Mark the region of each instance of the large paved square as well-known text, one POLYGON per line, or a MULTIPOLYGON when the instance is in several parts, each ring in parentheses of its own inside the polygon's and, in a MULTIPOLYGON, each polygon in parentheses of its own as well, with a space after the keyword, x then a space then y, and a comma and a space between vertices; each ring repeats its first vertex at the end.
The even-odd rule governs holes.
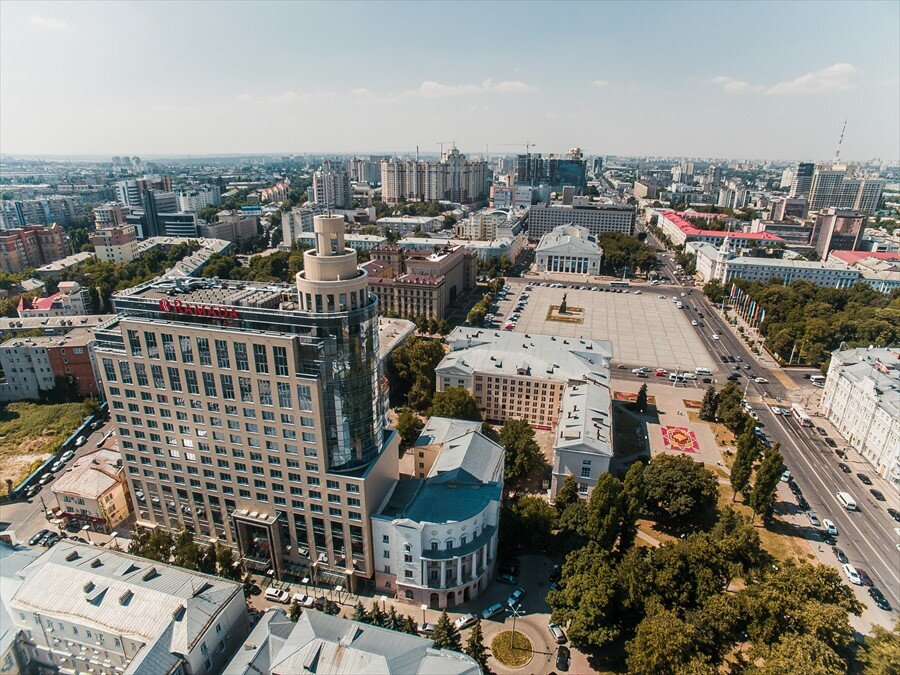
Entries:
POLYGON ((660 299, 658 294, 644 293, 640 295, 536 286, 532 291, 515 329, 517 332, 547 334, 568 337, 603 339, 613 342, 615 362, 633 366, 659 367, 671 370, 693 370, 699 366, 716 370, 716 364, 700 340, 696 328, 692 326, 684 311, 677 308, 671 297, 660 299), (584 308, 583 323, 566 323, 546 320, 551 305, 560 305, 564 291, 569 306, 584 308))

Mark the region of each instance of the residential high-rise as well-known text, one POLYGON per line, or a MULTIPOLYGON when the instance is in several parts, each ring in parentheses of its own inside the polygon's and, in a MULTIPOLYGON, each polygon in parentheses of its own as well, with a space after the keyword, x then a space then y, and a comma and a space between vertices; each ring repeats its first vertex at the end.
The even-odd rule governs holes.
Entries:
POLYGON ((865 227, 866 217, 858 211, 833 208, 828 208, 816 214, 810 241, 810 245, 816 249, 821 259, 826 259, 831 250, 858 250, 865 227))
POLYGON ((809 193, 809 207, 812 212, 831 207, 857 210, 867 214, 874 213, 878 206, 886 181, 882 179, 849 174, 847 165, 839 164, 818 164, 815 168, 809 193))
POLYGON ((312 185, 314 202, 328 209, 348 209, 353 207, 353 194, 350 184, 350 175, 345 166, 339 163, 326 160, 323 164, 322 168, 314 172, 312 185))
POLYGON ((813 163, 800 162, 797 166, 793 173, 790 194, 791 197, 807 197, 810 192, 815 166, 813 163))
POLYGON ((46 227, 36 225, 6 230, 0 233, 0 270, 13 274, 29 268, 36 268, 67 256, 69 249, 68 240, 64 230, 57 224, 46 227))
POLYGON ((780 222, 792 217, 801 218, 805 218, 808 210, 808 206, 805 198, 780 197, 773 199, 770 205, 769 219, 773 221, 780 222))
POLYGON ((355 589, 357 580, 374 576, 370 518, 398 474, 397 433, 388 427, 379 348, 377 299, 367 291, 368 275, 356 266, 357 253, 345 246, 343 217, 317 216, 314 222, 316 249, 305 251, 303 271, 297 273, 296 286, 193 278, 157 279, 113 296, 118 317, 95 330, 98 365, 123 455, 139 525, 194 532, 199 540, 214 538, 237 548, 247 568, 323 578, 355 589))
POLYGON ((535 154, 529 153, 517 155, 516 160, 516 182, 534 185, 545 183, 556 189, 568 184, 580 190, 586 188, 587 163, 580 148, 572 147, 567 154, 561 156, 551 155, 544 159, 541 154, 535 154))
POLYGON ((486 160, 469 160, 454 147, 444 152, 439 162, 396 159, 396 158, 381 163, 382 180, 382 198, 385 203, 392 204, 405 200, 418 201, 431 201, 438 200, 469 204, 485 200, 488 192, 489 169, 486 160))

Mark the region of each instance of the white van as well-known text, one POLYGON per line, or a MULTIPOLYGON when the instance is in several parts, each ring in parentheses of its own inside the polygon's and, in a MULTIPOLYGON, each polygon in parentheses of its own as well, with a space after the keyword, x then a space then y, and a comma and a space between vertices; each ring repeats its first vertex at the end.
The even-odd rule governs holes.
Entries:
POLYGON ((707 368, 703 367, 697 367, 694 372, 698 375, 704 376, 708 376, 712 375, 711 370, 707 368))
POLYGON ((669 380, 673 382, 682 382, 685 380, 684 379, 683 375, 674 373, 670 373, 669 376, 669 380))
POLYGON ((845 509, 849 511, 853 511, 857 510, 857 505, 853 497, 849 493, 845 492, 837 492, 836 496, 838 500, 845 509))

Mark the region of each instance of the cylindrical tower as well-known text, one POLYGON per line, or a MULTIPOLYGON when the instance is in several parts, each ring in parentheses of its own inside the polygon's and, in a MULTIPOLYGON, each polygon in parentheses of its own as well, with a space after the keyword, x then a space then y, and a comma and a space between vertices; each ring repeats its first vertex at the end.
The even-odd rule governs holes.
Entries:
POLYGON ((322 338, 321 371, 326 450, 329 471, 335 472, 356 470, 374 460, 382 449, 383 400, 380 394, 380 365, 378 354, 377 299, 367 293, 367 273, 357 268, 357 252, 344 246, 344 219, 339 216, 314 216, 316 249, 304 252, 304 270, 295 275, 301 310, 320 318, 317 334, 322 338))

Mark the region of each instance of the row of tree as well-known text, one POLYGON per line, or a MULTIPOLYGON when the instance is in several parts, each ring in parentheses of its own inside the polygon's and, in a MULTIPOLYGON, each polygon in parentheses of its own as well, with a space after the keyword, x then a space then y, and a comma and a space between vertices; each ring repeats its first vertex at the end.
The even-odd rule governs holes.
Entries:
POLYGON ((735 497, 741 493, 755 514, 766 520, 770 518, 779 480, 784 468, 779 444, 767 445, 757 432, 757 422, 742 408, 743 396, 739 387, 735 382, 729 382, 718 392, 712 384, 705 392, 700 411, 700 418, 705 421, 720 421, 737 437, 736 452, 730 475, 730 481, 735 497))
MULTIPOLYGON (((828 288, 804 281, 795 281, 785 286, 781 279, 771 279, 766 282, 734 281, 766 312, 759 328, 766 341, 766 348, 785 362, 805 363, 826 368, 832 351, 844 343, 849 346, 889 346, 900 340, 900 289, 895 289, 889 294, 880 293, 864 283, 858 283, 851 288, 828 288)), ((704 293, 714 302, 720 302, 725 298, 727 290, 718 281, 705 284, 704 293)))
POLYGON ((135 527, 132 532, 128 552, 134 555, 204 573, 216 575, 236 581, 242 578, 243 572, 231 548, 217 542, 213 545, 203 546, 196 542, 191 532, 183 530, 174 535, 170 532, 159 528, 151 529, 135 527))
POLYGON ((640 272, 646 275, 650 272, 659 269, 661 265, 656 249, 644 243, 637 238, 618 232, 601 233, 597 238, 597 242, 603 249, 602 269, 608 274, 616 276, 627 270, 633 273, 640 272))

